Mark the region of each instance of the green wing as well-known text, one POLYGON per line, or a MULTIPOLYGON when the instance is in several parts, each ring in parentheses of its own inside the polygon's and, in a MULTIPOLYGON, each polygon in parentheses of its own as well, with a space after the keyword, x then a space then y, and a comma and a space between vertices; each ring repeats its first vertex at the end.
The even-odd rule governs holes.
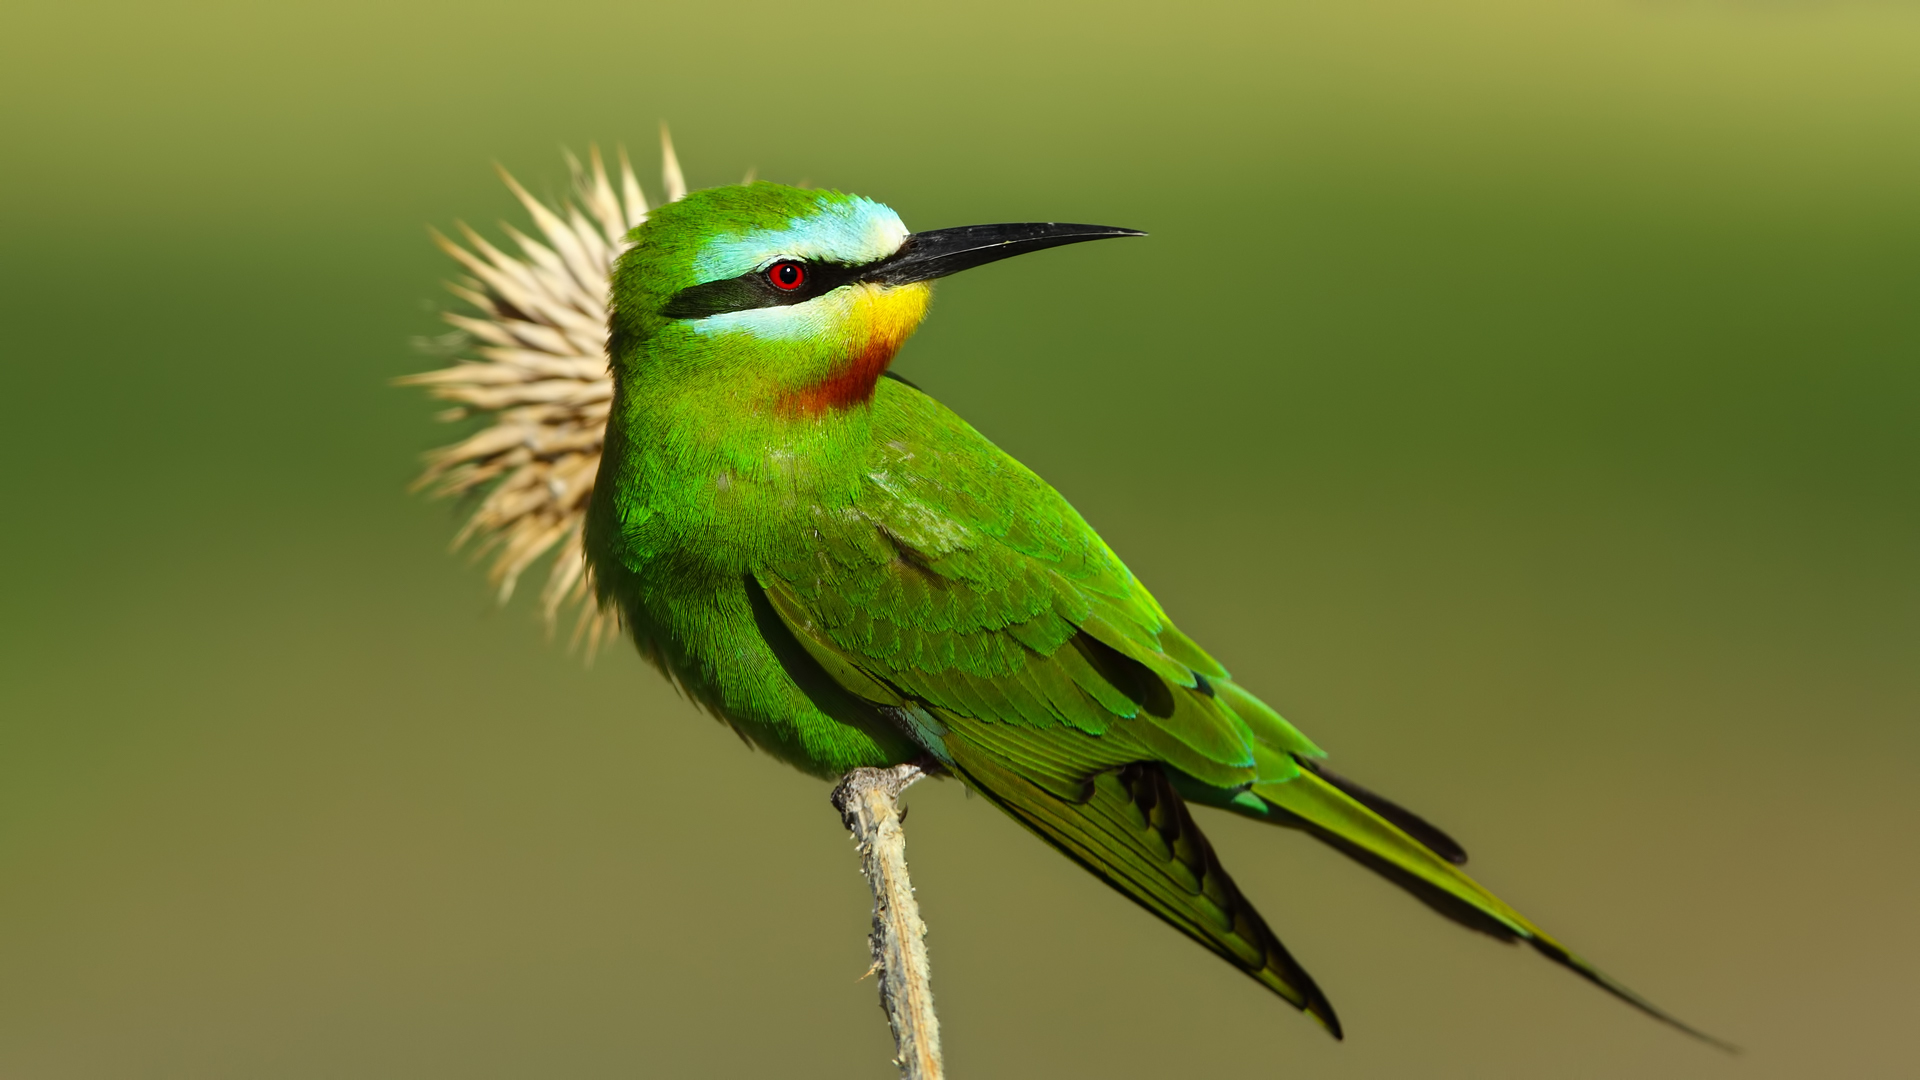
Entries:
POLYGON ((1189 799, 1309 832, 1380 872, 1454 919, 1507 939, 1522 939, 1639 1007, 1674 1022, 1558 945, 1457 869, 1465 855, 1444 834, 1378 796, 1317 770, 1322 752, 1276 713, 1232 682, 1222 667, 1174 626, 1154 599, 1059 494, 931 399, 891 382, 874 405, 879 449, 862 490, 848 506, 814 508, 797 555, 769 558, 754 573, 774 613, 814 661, 841 687, 893 715, 947 768, 1092 873, 1338 1033, 1339 1023, 1324 996, 1236 888, 1185 807, 1189 799))
POLYGON ((800 555, 766 561, 755 573, 772 609, 807 652, 842 688, 898 715, 945 766, 1054 846, 1195 940, 1338 1032, 1333 1009, 1226 874, 1174 786, 1174 777, 1218 789, 1242 788, 1263 777, 1254 752, 1255 728, 1284 751, 1318 752, 1270 711, 1243 720, 1229 704, 1225 670, 1171 625, 1153 598, 1053 489, 927 399, 912 393, 925 406, 889 432, 862 493, 850 506, 816 510, 800 555))
POLYGON ((1254 771, 1236 762, 1249 756, 1243 740, 1202 732, 1189 740, 1230 746, 1235 765, 1200 752, 1176 734, 1179 723, 1196 724, 1205 710, 1172 708, 1160 717, 1126 696, 1147 680, 1125 666, 1133 662, 1095 640, 1075 634, 1052 654, 1032 653, 998 678, 972 670, 965 663, 915 662, 910 651, 896 667, 843 644, 789 580, 768 573, 760 578, 771 606, 802 646, 840 685, 901 717, 948 768, 1028 828, 1124 894, 1301 1009, 1311 1012, 1338 1037, 1341 1028, 1331 1005, 1234 884, 1190 814, 1170 775, 1167 757, 1253 780, 1254 771))

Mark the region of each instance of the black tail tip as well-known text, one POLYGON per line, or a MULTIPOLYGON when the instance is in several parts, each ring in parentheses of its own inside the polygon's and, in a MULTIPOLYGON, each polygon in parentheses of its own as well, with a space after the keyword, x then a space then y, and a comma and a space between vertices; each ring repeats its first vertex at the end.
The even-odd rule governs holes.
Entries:
POLYGON ((1733 1056, 1744 1053, 1740 1046, 1709 1034, 1677 1018, 1572 954, 1556 943, 1534 936, 1528 941, 1538 953, 1559 964, 1648 1016, 1714 1048, 1733 1056))
POLYGON ((1322 997, 1306 1005, 1304 1010, 1314 1017, 1336 1041, 1344 1041, 1344 1033, 1342 1025, 1330 1003, 1322 997))

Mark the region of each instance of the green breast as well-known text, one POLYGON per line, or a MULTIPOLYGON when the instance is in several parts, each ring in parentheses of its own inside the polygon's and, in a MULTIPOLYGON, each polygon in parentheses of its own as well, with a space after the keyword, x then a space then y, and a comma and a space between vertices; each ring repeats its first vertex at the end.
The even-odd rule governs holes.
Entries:
POLYGON ((587 527, 587 550, 601 597, 621 610, 642 653, 681 685, 695 701, 760 747, 809 773, 834 777, 854 767, 895 765, 924 753, 879 712, 823 678, 771 612, 753 574, 769 562, 788 563, 851 529, 866 528, 854 507, 863 487, 873 422, 865 407, 810 421, 730 417, 723 425, 696 404, 621 397, 609 434, 587 527))

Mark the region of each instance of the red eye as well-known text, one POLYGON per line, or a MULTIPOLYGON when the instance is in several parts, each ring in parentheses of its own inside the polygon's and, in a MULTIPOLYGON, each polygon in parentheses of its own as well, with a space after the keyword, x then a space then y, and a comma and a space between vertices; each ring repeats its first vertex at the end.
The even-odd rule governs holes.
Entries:
POLYGON ((780 290, 790 292, 798 289, 804 284, 806 275, 804 267, 800 263, 791 261, 782 261, 771 266, 766 273, 770 283, 780 290))

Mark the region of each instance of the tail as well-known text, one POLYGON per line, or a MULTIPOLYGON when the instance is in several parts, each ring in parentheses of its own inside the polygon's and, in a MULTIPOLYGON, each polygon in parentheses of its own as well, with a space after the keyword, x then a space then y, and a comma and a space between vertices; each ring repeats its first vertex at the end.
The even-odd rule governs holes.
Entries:
MULTIPOLYGON (((1691 1027, 1611 977, 1565 947, 1476 882, 1458 867, 1467 860, 1464 850, 1448 836, 1413 813, 1302 758, 1293 778, 1277 783, 1255 783, 1250 790, 1225 801, 1182 787, 1182 791, 1247 816, 1305 831, 1399 885, 1449 919, 1503 940, 1523 940, 1543 955, 1651 1017, 1724 1050, 1737 1053, 1737 1047, 1691 1027)), ((1270 769, 1262 762, 1262 775, 1286 775, 1289 770, 1270 769)))
POLYGON ((948 740, 955 771, 974 788, 1057 849, 1137 903, 1297 1007, 1315 1017, 1338 1040, 1342 1028, 1332 1006, 1307 972, 1296 962, 1228 876, 1160 763, 1136 761, 1093 774, 1072 799, 1023 777, 987 747, 957 738, 948 740))

